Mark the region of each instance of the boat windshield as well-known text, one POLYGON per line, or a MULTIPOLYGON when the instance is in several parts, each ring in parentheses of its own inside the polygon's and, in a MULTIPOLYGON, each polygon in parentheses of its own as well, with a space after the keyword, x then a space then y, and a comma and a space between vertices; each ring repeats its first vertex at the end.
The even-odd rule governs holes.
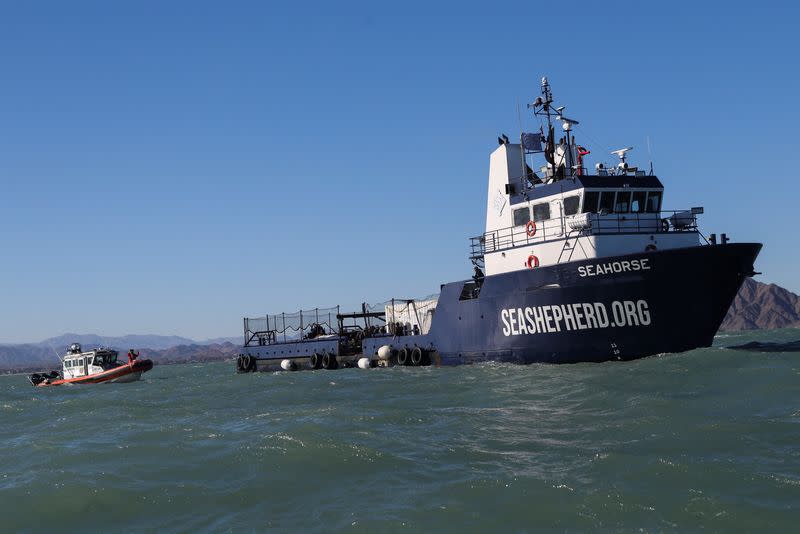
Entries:
POLYGON ((102 366, 102 365, 115 363, 117 359, 117 353, 97 353, 94 358, 94 365, 102 366))

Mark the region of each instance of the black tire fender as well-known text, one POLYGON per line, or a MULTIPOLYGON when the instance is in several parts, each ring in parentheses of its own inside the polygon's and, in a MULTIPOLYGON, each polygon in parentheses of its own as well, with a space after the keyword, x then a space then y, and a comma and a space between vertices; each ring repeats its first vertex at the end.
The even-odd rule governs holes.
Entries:
POLYGON ((332 370, 338 368, 338 363, 335 355, 325 352, 322 357, 322 367, 327 370, 332 370))
POLYGON ((425 352, 419 347, 414 347, 411 352, 410 358, 412 366, 420 366, 425 364, 425 352))
POLYGON ((397 361, 398 365, 407 366, 410 362, 410 352, 407 347, 402 347, 398 352, 397 357, 397 361))

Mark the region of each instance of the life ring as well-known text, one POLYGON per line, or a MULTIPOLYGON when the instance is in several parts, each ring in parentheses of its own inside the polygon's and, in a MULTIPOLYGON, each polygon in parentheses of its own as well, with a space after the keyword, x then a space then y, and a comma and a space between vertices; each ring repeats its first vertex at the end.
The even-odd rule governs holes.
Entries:
POLYGON ((657 246, 655 244, 649 243, 645 248, 645 252, 652 252, 657 250, 657 246))
POLYGON ((527 268, 531 269, 539 267, 539 260, 537 256, 533 255, 529 255, 529 256, 526 263, 527 268))
POLYGON ((537 228, 535 223, 532 219, 526 223, 526 232, 529 237, 531 237, 535 236, 537 228))

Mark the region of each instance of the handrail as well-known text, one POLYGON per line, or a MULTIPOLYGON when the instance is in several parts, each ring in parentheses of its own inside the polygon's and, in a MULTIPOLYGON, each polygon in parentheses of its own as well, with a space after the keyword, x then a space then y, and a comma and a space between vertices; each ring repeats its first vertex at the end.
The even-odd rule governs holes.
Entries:
POLYGON ((479 236, 470 238, 471 259, 480 258, 489 253, 566 237, 572 231, 578 230, 580 236, 628 233, 671 233, 697 231, 697 216, 689 210, 668 211, 637 213, 613 213, 607 214, 587 213, 535 222, 536 228, 534 235, 529 235, 525 225, 508 227, 487 232, 479 236))

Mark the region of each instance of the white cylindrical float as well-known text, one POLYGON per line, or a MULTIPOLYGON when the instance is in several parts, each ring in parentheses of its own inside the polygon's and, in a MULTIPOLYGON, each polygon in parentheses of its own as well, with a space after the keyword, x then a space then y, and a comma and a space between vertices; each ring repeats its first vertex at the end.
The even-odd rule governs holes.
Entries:
POLYGON ((360 369, 368 369, 371 367, 371 363, 370 359, 366 357, 363 357, 358 360, 357 364, 360 369))
POLYGON ((288 371, 292 371, 296 370, 296 365, 293 360, 289 359, 286 359, 282 360, 280 365, 283 370, 288 371))
POLYGON ((389 345, 382 345, 378 350, 378 357, 380 360, 387 361, 391 358, 392 352, 392 347, 389 345))

